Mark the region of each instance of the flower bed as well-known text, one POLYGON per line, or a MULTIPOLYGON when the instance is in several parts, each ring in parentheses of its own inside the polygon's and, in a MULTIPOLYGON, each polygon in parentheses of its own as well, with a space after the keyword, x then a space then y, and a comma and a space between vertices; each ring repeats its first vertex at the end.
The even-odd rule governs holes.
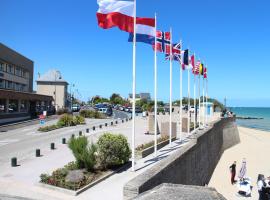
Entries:
POLYGON ((41 127, 37 130, 43 132, 47 132, 58 129, 71 126, 82 125, 80 124, 85 124, 85 121, 84 117, 80 116, 71 116, 73 115, 64 114, 59 120, 56 124, 48 126, 41 127))
POLYGON ((128 145, 127 139, 122 135, 117 135, 106 133, 99 137, 97 144, 88 144, 88 139, 84 136, 70 139, 68 144, 74 156, 76 161, 68 164, 62 168, 57 169, 51 174, 40 174, 40 182, 52 186, 54 186, 74 191, 79 191, 96 183, 110 176, 124 167, 125 167, 128 162, 131 155, 131 151, 128 145))

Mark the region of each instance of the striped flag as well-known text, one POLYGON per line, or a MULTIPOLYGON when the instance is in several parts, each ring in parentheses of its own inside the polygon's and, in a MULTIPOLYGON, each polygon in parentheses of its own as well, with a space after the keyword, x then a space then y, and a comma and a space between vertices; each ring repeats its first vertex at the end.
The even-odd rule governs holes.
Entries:
POLYGON ((204 79, 207 79, 207 68, 205 66, 204 71, 204 75, 203 73, 204 79))
POLYGON ((200 71, 200 63, 201 65, 200 60, 198 60, 195 65, 195 66, 192 71, 194 75, 198 75, 200 71))

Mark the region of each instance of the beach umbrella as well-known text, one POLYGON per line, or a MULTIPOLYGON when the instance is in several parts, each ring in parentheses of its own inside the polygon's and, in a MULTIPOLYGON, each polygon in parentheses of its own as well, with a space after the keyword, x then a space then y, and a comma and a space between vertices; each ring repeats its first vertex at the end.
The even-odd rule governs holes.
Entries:
POLYGON ((247 160, 243 159, 241 168, 239 172, 239 176, 238 174, 239 179, 243 179, 246 175, 247 169, 246 165, 246 161, 247 160))

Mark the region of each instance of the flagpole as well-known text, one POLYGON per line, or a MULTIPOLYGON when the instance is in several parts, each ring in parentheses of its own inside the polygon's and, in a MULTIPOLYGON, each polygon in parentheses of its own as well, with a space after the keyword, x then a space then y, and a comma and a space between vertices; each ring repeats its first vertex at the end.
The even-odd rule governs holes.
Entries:
POLYGON ((201 105, 200 94, 200 67, 201 63, 200 62, 199 69, 199 73, 198 80, 199 78, 198 85, 198 89, 199 103, 199 110, 198 115, 199 127, 200 129, 201 123, 201 116, 200 118, 201 114, 201 108, 200 103, 201 105))
POLYGON ((188 128, 187 126, 188 130, 188 136, 190 133, 190 70, 188 66, 188 128))
MULTIPOLYGON (((193 87, 194 91, 194 131, 196 128, 196 76, 195 71, 193 71, 194 75, 193 73, 194 77, 194 83, 193 85, 194 89, 193 87)), ((193 65, 194 69, 196 65, 195 54, 194 52, 194 67, 193 65)))
POLYGON ((155 142, 155 146, 154 153, 155 151, 155 156, 157 156, 157 55, 156 44, 157 40, 156 36, 157 28, 157 17, 155 12, 155 43, 154 60, 154 88, 155 86, 154 91, 155 104, 154 108, 155 107, 154 115, 155 113, 154 120, 154 125, 155 127, 154 126, 155 142))
POLYGON ((135 99, 136 93, 136 0, 134 0, 134 22, 133 39, 133 100, 132 105, 133 103, 132 118, 132 170, 134 173, 135 169, 135 113, 136 97, 135 99))
MULTIPOLYGON (((203 83, 203 127, 205 127, 205 85, 204 81, 205 83, 204 77, 203 75, 203 81, 202 79, 203 83)), ((204 67, 203 70, 204 72, 204 67)))
POLYGON ((172 142, 172 28, 170 28, 170 57, 169 55, 170 61, 170 107, 169 105, 170 109, 170 113, 169 111, 170 116, 169 123, 169 138, 170 142, 169 140, 170 146, 172 142))
MULTIPOLYGON (((182 138, 182 95, 183 97, 182 90, 182 67, 181 62, 182 58, 181 57, 179 62, 180 64, 180 133, 179 131, 180 136, 179 137, 181 142, 182 138)), ((180 41, 181 45, 181 49, 182 47, 182 41, 180 41)), ((181 56, 181 53, 180 54, 181 56)))
MULTIPOLYGON (((207 71, 206 72, 206 81, 205 79, 206 83, 206 99, 207 109, 208 107, 208 67, 206 67, 207 71)), ((208 113, 206 109, 206 127, 208 124, 208 113)))

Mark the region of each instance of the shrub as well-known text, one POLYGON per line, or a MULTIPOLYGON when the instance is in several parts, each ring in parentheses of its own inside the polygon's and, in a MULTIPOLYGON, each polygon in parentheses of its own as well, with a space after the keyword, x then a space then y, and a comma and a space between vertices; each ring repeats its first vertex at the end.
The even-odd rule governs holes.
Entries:
POLYGON ((77 125, 84 124, 85 124, 85 118, 82 116, 74 116, 73 119, 73 124, 77 125))
POLYGON ((93 143, 89 147, 87 137, 83 136, 84 137, 72 138, 70 139, 69 144, 68 143, 70 149, 71 149, 76 160, 76 164, 79 169, 81 169, 85 168, 89 171, 93 170, 94 167, 96 163, 95 153, 97 148, 96 147, 93 143))
POLYGON ((63 127, 72 126, 74 125, 73 120, 73 119, 72 115, 64 114, 59 120, 57 124, 58 126, 63 127))
POLYGON ((49 125, 51 126, 47 126, 41 127, 39 128, 38 131, 45 132, 51 131, 59 128, 62 128, 57 125, 49 125))
POLYGON ((62 108, 58 109, 56 113, 57 115, 61 115, 67 113, 65 114, 70 114, 70 111, 66 108, 62 108))
POLYGON ((41 174, 40 177, 41 180, 39 180, 43 183, 48 183, 48 181, 50 177, 48 174, 41 174))
POLYGON ((100 119, 104 118, 105 116, 97 111, 89 110, 81 110, 80 112, 80 116, 87 118, 91 118, 100 119))
MULTIPOLYGON (((154 146, 155 142, 154 144, 154 141, 150 141, 150 142, 143 144, 140 145, 136 147, 136 149, 137 151, 141 151, 150 147, 154 146)), ((165 135, 167 136, 162 136, 157 139, 157 144, 158 144, 167 140, 169 140, 169 136, 165 135)))
POLYGON ((128 162, 129 159, 131 155, 131 151, 129 147, 128 142, 126 137, 120 134, 116 135, 110 133, 106 133, 99 137, 97 144, 98 146, 98 153, 99 165, 104 168, 107 168, 115 166, 124 164, 124 163, 128 162))

